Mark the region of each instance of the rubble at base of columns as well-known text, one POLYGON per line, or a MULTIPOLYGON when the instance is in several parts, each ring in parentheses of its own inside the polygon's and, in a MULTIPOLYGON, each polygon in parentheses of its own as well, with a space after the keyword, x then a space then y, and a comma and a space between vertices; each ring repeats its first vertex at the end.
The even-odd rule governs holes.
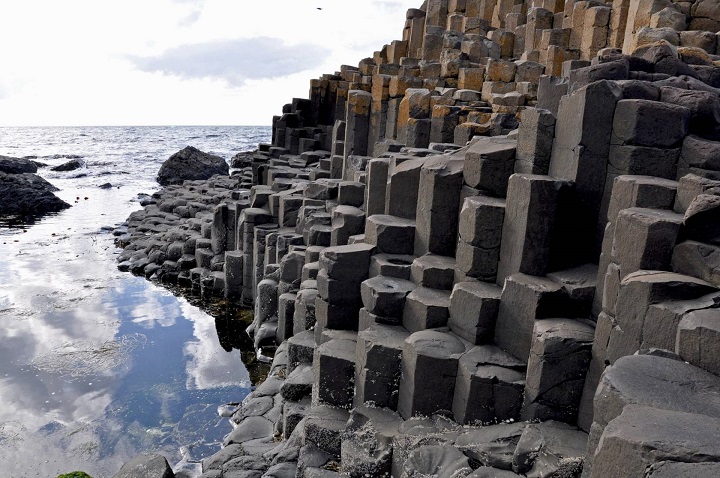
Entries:
POLYGON ((713 476, 719 474, 720 378, 720 54, 720 9, 710 0, 675 2, 652 0, 581 1, 430 0, 408 13, 402 37, 353 67, 311 81, 309 99, 293 99, 273 121, 272 144, 263 144, 229 175, 168 186, 147 199, 118 236, 120 268, 166 283, 185 285, 254 307, 254 321, 248 330, 257 347, 278 347, 269 377, 237 408, 223 450, 203 461, 203 478, 264 477, 461 477, 512 476, 615 477, 713 476))

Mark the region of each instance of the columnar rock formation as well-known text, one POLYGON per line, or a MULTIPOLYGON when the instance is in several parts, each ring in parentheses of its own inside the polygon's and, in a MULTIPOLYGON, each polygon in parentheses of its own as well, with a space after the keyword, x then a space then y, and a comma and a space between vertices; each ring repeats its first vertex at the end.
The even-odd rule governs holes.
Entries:
POLYGON ((241 476, 474 476, 572 476, 603 477, 712 476, 718 474, 720 407, 720 68, 716 54, 720 9, 715 1, 625 0, 613 1, 430 0, 408 13, 402 37, 359 63, 311 82, 310 99, 294 99, 273 122, 272 144, 261 144, 250 165, 225 178, 176 186, 157 193, 153 204, 131 218, 120 265, 164 280, 201 285, 204 291, 255 304, 255 320, 250 330, 258 347, 280 344, 271 377, 242 404, 224 450, 205 462, 205 477, 231 477, 239 469, 257 472, 241 476), (162 225, 187 218, 184 226, 162 225))

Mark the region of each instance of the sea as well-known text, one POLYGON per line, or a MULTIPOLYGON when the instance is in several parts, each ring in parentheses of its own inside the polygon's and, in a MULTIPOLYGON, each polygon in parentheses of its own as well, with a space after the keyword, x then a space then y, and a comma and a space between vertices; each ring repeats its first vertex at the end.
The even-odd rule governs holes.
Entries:
POLYGON ((72 207, 26 224, 0 219, 0 464, 2 477, 53 477, 74 471, 83 471, 95 478, 112 477, 126 460, 141 453, 161 453, 182 476, 197 476, 201 459, 219 450, 222 439, 232 428, 227 418, 220 417, 245 397, 262 378, 263 371, 244 332, 248 312, 219 303, 210 303, 181 290, 171 290, 117 269, 113 229, 140 207, 139 198, 160 188, 154 179, 161 165, 170 155, 189 145, 228 159, 270 140, 270 126, 135 126, 131 127, 0 127, 0 155, 29 158, 43 165, 37 173, 60 189, 56 194, 72 207), (75 158, 85 161, 82 168, 67 172, 54 172, 49 169, 75 158))

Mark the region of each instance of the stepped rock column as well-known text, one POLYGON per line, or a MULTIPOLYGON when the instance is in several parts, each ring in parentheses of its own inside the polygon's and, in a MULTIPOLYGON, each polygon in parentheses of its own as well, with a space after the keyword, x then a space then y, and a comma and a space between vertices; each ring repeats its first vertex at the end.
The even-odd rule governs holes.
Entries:
POLYGON ((622 92, 614 82, 603 80, 588 85, 561 99, 555 127, 555 132, 549 169, 549 174, 556 178, 573 181, 578 199, 578 212, 576 219, 576 229, 589 231, 590 248, 597 249, 600 244, 593 244, 591 239, 594 235, 601 237, 606 223, 600 216, 601 202, 605 184, 610 143, 616 104, 622 97, 622 92), (593 224, 597 224, 597 235, 595 228, 593 224))
POLYGON ((408 47, 408 56, 414 58, 420 58, 422 47, 425 30, 425 19, 426 15, 424 11, 419 9, 409 9, 406 16, 409 24, 408 47))
POLYGON ((561 189, 566 183, 548 176, 521 174, 515 174, 510 177, 500 252, 500 261, 498 265, 497 283, 502 286, 506 278, 518 272, 539 276, 545 275, 550 259, 551 232, 555 222, 555 217, 561 189))
POLYGON ((374 148, 376 143, 382 141, 385 137, 387 127, 386 123, 388 115, 389 87, 392 76, 383 74, 377 74, 372 77, 372 87, 371 92, 372 98, 370 120, 369 142, 368 147, 368 154, 372 156, 374 148))
POLYGON ((365 156, 368 151, 368 143, 370 123, 370 117, 372 98, 372 94, 362 90, 352 90, 348 92, 348 96, 345 132, 344 164, 343 179, 353 180, 353 177, 346 177, 348 166, 348 157, 352 155, 365 156))
POLYGON ((419 192, 416 213, 415 254, 419 256, 429 252, 446 256, 454 255, 457 238, 458 218, 463 179, 463 170, 464 160, 460 158, 450 159, 443 157, 439 159, 428 159, 422 167, 420 174, 419 192))
POLYGON ((400 103, 400 107, 398 115, 398 141, 406 144, 410 147, 419 147, 423 148, 428 146, 430 133, 431 121, 430 116, 431 94, 430 90, 423 88, 410 88, 405 91, 405 96, 400 103))

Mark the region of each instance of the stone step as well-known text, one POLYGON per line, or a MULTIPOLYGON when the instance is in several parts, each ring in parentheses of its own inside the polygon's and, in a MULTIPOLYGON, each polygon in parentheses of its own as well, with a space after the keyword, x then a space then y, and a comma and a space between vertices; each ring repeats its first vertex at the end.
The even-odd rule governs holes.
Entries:
MULTIPOLYGON (((341 449, 342 433, 345 429, 348 420, 350 416, 349 412, 344 409, 327 405, 314 406, 309 410, 304 422, 304 440, 303 445, 313 445, 319 450, 339 460, 341 449)), ((315 466, 321 467, 324 463, 315 466)))
POLYGON ((361 293, 362 303, 365 309, 371 314, 389 318, 395 318, 399 322, 403 315, 403 311, 406 301, 406 297, 417 287, 414 283, 407 280, 379 275, 366 280, 361 283, 361 293))
POLYGON ((421 286, 414 289, 406 296, 402 319, 402 324, 409 332, 416 332, 424 330, 437 328, 446 326, 448 322, 451 293, 446 290, 424 287, 421 286))
POLYGON ((531 347, 528 362, 522 418, 526 420, 556 420, 568 423, 574 423, 577 417, 586 374, 591 360, 591 349, 596 325, 588 319, 579 320, 567 319, 543 319, 535 321, 531 347))
POLYGON ((411 272, 411 266, 416 256, 399 254, 387 254, 381 253, 379 254, 374 254, 371 258, 369 270, 368 274, 370 278, 380 275, 390 277, 409 280, 411 272))
POLYGON ((302 364, 294 368, 288 375, 281 388, 281 395, 285 400, 292 401, 299 401, 306 397, 310 396, 312 392, 313 382, 313 368, 311 364, 302 364))
POLYGON ((401 359, 405 341, 410 334, 403 327, 378 324, 374 324, 357 334, 355 378, 355 391, 354 402, 355 406, 360 406, 366 403, 371 403, 375 406, 396 410, 401 369, 401 359))
POLYGON ((287 340, 288 346, 288 374, 292 373, 295 368, 301 365, 311 365, 312 363, 315 347, 315 335, 313 330, 305 330, 294 335, 287 340))
POLYGON ((342 408, 351 408, 353 400, 356 352, 356 341, 346 337, 332 339, 320 344, 315 348, 313 361, 314 379, 312 393, 313 405, 324 404, 342 408))
POLYGON ((375 245, 377 253, 409 255, 412 255, 414 250, 415 224, 414 220, 391 215, 375 214, 367 218, 364 231, 366 243, 375 245))
POLYGON ((525 363, 493 345, 477 345, 460 357, 452 405, 452 409, 455 420, 460 424, 479 423, 495 423, 519 418, 522 405, 525 385, 525 363))
POLYGON ((410 280, 422 287, 445 290, 449 291, 452 290, 454 280, 456 263, 455 258, 433 254, 426 254, 415 259, 411 266, 410 280))
POLYGON ((436 330, 422 330, 412 334, 404 341, 402 356, 402 368, 398 398, 398 412, 405 419, 418 415, 431 415, 439 410, 451 410, 459 359, 466 351, 466 344, 454 335, 436 330), (434 376, 433 380, 427 379, 434 376))
POLYGON ((347 476, 390 476, 392 464, 392 440, 398 433, 402 418, 395 412, 382 408, 359 406, 352 410, 345 431, 346 435, 341 444, 341 472, 347 476))

